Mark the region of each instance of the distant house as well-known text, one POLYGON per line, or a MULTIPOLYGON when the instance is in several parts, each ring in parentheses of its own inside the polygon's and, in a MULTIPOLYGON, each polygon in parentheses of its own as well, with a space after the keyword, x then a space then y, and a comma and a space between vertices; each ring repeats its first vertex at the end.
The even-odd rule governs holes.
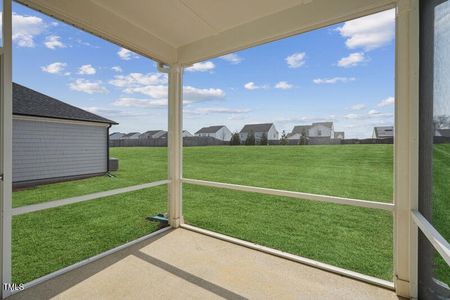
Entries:
POLYGON ((109 136, 109 139, 112 140, 118 140, 122 139, 122 137, 126 134, 119 132, 113 132, 115 133, 111 133, 109 136))
MULTIPOLYGON (((292 139, 299 138, 303 135, 309 138, 328 138, 333 139, 337 135, 335 135, 333 122, 317 122, 310 125, 299 125, 294 127, 291 133, 288 138, 292 139)), ((344 132, 338 132, 342 135, 342 139, 344 136, 344 132)))
POLYGON ((162 130, 150 130, 152 131, 147 131, 139 135, 139 139, 153 139, 160 138, 166 134, 166 131, 162 130))
POLYGON ((450 137, 450 129, 436 129, 435 132, 435 136, 448 137, 450 137))
POLYGON ((184 137, 193 137, 193 136, 189 131, 185 130, 183 130, 182 135, 184 137))
POLYGON ((379 127, 374 127, 372 138, 377 139, 393 138, 394 136, 393 126, 381 126, 379 127))
POLYGON ((248 124, 243 127, 239 134, 240 135, 240 139, 243 143, 251 132, 255 135, 255 141, 259 141, 262 137, 265 134, 268 140, 278 140, 279 138, 279 134, 275 127, 273 123, 265 123, 263 124, 248 124))
MULTIPOLYGON (((187 130, 183 130, 182 133, 182 137, 192 137, 193 135, 188 131, 187 130)), ((167 139, 168 135, 168 133, 166 130, 163 135, 162 133, 161 137, 160 135, 159 138, 163 139, 167 139)))
POLYGON ((138 132, 130 132, 132 133, 128 133, 124 135, 123 135, 121 139, 125 140, 134 139, 139 139, 139 136, 142 135, 138 132))
POLYGON ((231 139, 232 134, 231 132, 226 126, 222 125, 217 125, 219 126, 214 126, 204 127, 199 130, 195 133, 195 136, 206 137, 211 137, 224 141, 230 141, 231 139))
POLYGON ((343 132, 334 132, 334 139, 344 139, 345 137, 345 133, 343 132))
POLYGON ((105 174, 109 169, 109 156, 108 145, 109 129, 115 122, 63 102, 18 84, 13 83, 13 124, 12 151, 13 187, 20 187, 67 180, 105 174))

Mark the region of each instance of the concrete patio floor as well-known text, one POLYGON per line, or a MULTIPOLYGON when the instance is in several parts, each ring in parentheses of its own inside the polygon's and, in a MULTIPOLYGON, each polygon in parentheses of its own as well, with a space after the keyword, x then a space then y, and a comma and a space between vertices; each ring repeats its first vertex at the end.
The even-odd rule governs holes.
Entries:
POLYGON ((250 249, 184 229, 177 229, 168 231, 50 280, 12 296, 7 299, 163 299, 213 299, 217 298, 236 299, 381 299, 398 299, 394 292, 378 287, 250 249))

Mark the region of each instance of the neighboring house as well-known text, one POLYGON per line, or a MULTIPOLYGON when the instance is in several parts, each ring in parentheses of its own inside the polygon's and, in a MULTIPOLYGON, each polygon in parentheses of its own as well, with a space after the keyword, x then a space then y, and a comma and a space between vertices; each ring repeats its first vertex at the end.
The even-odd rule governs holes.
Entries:
MULTIPOLYGON (((294 127, 290 135, 290 139, 299 138, 303 135, 310 138, 335 138, 334 127, 333 122, 317 122, 310 125, 299 125, 294 127)), ((343 136, 343 132, 342 133, 343 136)))
POLYGON ((133 132, 126 134, 121 138, 122 140, 139 139, 139 136, 142 135, 138 132, 133 132))
POLYGON ((110 140, 118 140, 122 139, 122 137, 126 134, 118 132, 115 132, 109 135, 109 137, 110 140))
POLYGON ((273 123, 266 123, 262 124, 248 124, 243 127, 239 134, 240 136, 240 140, 244 143, 250 133, 253 133, 255 136, 255 140, 258 141, 261 139, 264 134, 266 134, 268 140, 278 140, 279 138, 279 134, 275 127, 273 123))
MULTIPOLYGON (((182 132, 182 136, 183 138, 186 137, 192 137, 193 135, 189 132, 187 130, 183 130, 182 132)), ((161 137, 160 135, 159 138, 163 139, 167 139, 168 135, 168 133, 166 130, 163 135, 162 133, 161 137)))
POLYGON ((166 131, 162 130, 153 130, 145 132, 140 135, 139 134, 139 139, 153 139, 160 138, 166 134, 166 131))
POLYGON ((53 182, 104 174, 109 171, 109 156, 108 145, 109 129, 115 122, 73 106, 13 82, 13 132, 12 143, 13 155, 12 162, 13 176, 12 180, 14 187, 32 186, 37 184, 53 182))
POLYGON ((448 137, 450 137, 450 129, 436 129, 435 132, 435 136, 448 137))
POLYGON ((334 132, 334 139, 344 139, 345 137, 345 133, 343 132, 334 132))
POLYGON ((185 130, 183 130, 182 136, 185 137, 193 137, 193 136, 189 131, 185 130))
POLYGON ((383 126, 379 127, 374 127, 373 135, 372 138, 377 139, 393 138, 394 135, 393 126, 383 126))
POLYGON ((214 126, 204 127, 199 130, 195 133, 195 136, 206 137, 211 137, 224 141, 230 141, 231 139, 232 134, 231 132, 226 126, 222 125, 217 125, 219 126, 214 126))

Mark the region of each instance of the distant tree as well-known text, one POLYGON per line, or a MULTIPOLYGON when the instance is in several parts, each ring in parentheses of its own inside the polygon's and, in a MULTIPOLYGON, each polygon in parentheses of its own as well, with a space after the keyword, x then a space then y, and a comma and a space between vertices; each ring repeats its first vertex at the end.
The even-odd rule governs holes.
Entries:
POLYGON ((267 134, 265 133, 263 133, 259 142, 260 145, 268 145, 268 141, 267 134))
POLYGON ((238 132, 234 132, 232 136, 230 141, 230 145, 240 145, 241 143, 240 136, 238 132))
POLYGON ((255 145, 256 143, 255 135, 253 131, 250 131, 247 136, 245 143, 245 145, 255 145))
POLYGON ((300 137, 299 144, 300 145, 308 145, 309 143, 307 136, 306 129, 303 129, 300 137))
POLYGON ((289 141, 288 141, 286 132, 285 131, 284 129, 282 132, 282 134, 280 140, 280 145, 287 145, 289 141))

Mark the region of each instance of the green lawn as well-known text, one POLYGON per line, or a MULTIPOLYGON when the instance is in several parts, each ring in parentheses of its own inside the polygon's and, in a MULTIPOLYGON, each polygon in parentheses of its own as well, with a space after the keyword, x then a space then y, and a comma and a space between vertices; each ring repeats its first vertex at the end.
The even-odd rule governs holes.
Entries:
MULTIPOLYGON (((184 185, 184 213, 187 222, 191 224, 331 264, 392 281, 392 218, 389 213, 361 208, 195 186, 184 185)), ((237 147, 222 146, 184 148, 184 177, 363 199, 391 202, 393 193, 392 162, 393 154, 392 145, 335 145, 337 146, 237 147)), ((15 282, 25 282, 155 230, 155 225, 144 220, 145 216, 166 210, 166 186, 135 192, 20 216, 13 218, 13 270, 15 282), (124 212, 123 204, 132 209, 124 212)), ((166 178, 167 153, 165 148, 111 148, 111 155, 120 159, 120 170, 111 177, 101 177, 44 186, 13 193, 14 206, 18 206, 85 194, 158 180, 166 178)), ((440 210, 433 218, 441 224, 443 236, 450 237, 448 221, 450 203, 442 198, 449 193, 448 174, 443 184, 437 185, 435 205, 440 210)), ((440 177, 450 169, 449 160, 445 159, 450 153, 450 145, 439 145, 436 153, 442 156, 436 163, 443 168, 440 177)), ((439 278, 444 281, 450 276, 442 261, 437 261, 439 278)))

